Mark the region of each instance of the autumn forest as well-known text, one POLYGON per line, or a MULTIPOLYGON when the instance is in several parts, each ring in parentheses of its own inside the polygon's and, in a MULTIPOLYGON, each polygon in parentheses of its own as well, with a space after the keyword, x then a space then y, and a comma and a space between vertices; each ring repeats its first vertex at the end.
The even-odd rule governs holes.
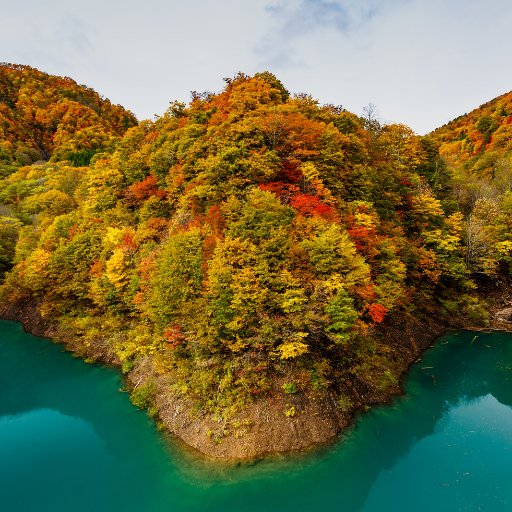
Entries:
POLYGON ((243 438, 257 420, 257 405, 278 399, 279 421, 301 421, 309 415, 304 401, 331 397, 340 416, 349 415, 357 407, 397 391, 402 372, 416 355, 414 341, 400 342, 400 334, 427 324, 488 326, 493 296, 510 279, 512 255, 512 93, 503 95, 423 137, 402 124, 381 124, 369 107, 362 118, 337 105, 321 105, 308 94, 293 95, 269 72, 229 77, 222 92, 193 92, 189 105, 173 101, 160 117, 139 122, 133 114, 69 78, 52 76, 29 67, 3 63, 0 68, 0 294, 4 311, 34 311, 52 335, 86 360, 116 363, 126 375, 133 403, 173 428, 166 408, 177 399, 191 419, 207 418, 210 426, 203 434, 214 447, 228 438, 243 438))

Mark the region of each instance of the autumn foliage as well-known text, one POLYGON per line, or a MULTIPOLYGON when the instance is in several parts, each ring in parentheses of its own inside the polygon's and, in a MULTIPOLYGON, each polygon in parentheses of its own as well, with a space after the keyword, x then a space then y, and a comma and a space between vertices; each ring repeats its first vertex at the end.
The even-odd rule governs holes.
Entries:
POLYGON ((57 161, 67 160, 74 166, 88 165, 95 154, 107 148, 130 127, 136 125, 136 119, 130 112, 102 98, 94 90, 79 85, 70 78, 52 76, 29 67, 3 63, 0 67, 0 170, 4 168, 4 173, 17 166, 50 159, 57 161))
MULTIPOLYGON (((227 81, 220 93, 194 93, 189 105, 176 102, 157 120, 137 122, 130 113, 67 78, 53 77, 27 67, 4 65, 0 69, 0 161, 4 178, 0 183, 0 269, 6 273, 1 295, 10 302, 34 300, 45 316, 72 332, 85 355, 99 338, 127 372, 137 367, 170 384, 169 391, 186 395, 205 410, 226 411, 271 392, 274 376, 296 372, 303 390, 317 390, 356 379, 370 389, 385 389, 392 382, 382 376, 396 370, 400 354, 379 333, 417 307, 462 312, 463 297, 473 287, 464 237, 466 218, 451 190, 450 176, 433 137, 419 137, 403 125, 380 126, 332 105, 323 106, 307 95, 291 96, 279 80, 268 72, 250 77, 240 73, 227 81)), ((493 144, 505 144, 506 121, 481 146, 474 145, 471 153, 493 144)), ((493 204, 477 204, 479 219, 494 218, 493 204)), ((509 256, 512 243, 504 234, 494 250, 509 256)), ((438 134, 447 153, 448 133, 438 134)), ((493 131, 493 119, 480 130, 493 131)))

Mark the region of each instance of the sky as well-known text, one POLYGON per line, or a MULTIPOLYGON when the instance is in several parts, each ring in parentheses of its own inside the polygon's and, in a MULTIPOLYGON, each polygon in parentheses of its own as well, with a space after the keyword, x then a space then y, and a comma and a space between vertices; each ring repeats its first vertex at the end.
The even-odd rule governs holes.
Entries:
POLYGON ((360 115, 369 103, 376 105, 380 121, 405 123, 419 134, 424 134, 491 99, 512 89, 511 42, 512 4, 510 0, 156 0, 1 0, 0 61, 29 65, 49 73, 70 77, 131 110, 140 120, 162 115, 172 100, 190 101, 190 91, 219 91, 224 87, 223 77, 233 77, 239 70, 249 74, 267 70, 275 74, 292 93, 308 93, 323 103, 339 105, 360 115))

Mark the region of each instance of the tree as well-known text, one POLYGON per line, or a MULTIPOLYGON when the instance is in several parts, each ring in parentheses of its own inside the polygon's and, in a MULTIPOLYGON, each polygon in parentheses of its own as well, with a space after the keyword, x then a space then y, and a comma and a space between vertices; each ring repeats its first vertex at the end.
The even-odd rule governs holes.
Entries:
POLYGON ((18 219, 4 216, 0 216, 0 278, 12 267, 15 253, 16 243, 18 238, 18 234, 21 227, 21 223, 18 219))

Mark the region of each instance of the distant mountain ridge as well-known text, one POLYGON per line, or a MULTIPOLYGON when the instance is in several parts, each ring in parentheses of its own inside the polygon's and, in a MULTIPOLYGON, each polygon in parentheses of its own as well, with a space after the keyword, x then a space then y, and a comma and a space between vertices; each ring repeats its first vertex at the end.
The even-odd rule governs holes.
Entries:
POLYGON ((431 136, 439 146, 439 152, 448 164, 453 194, 461 210, 465 216, 465 236, 466 262, 471 271, 484 275, 506 275, 510 272, 512 241, 512 129, 512 91, 485 103, 468 114, 459 117, 433 132, 431 136))
POLYGON ((441 144, 440 153, 446 156, 453 162, 457 164, 464 164, 467 168, 471 167, 484 172, 492 166, 492 161, 504 155, 509 156, 512 150, 512 92, 508 92, 482 105, 468 114, 460 116, 432 132, 432 136, 441 144))
POLYGON ((113 105, 93 90, 78 84, 70 78, 52 76, 27 66, 4 63, 0 63, 0 165, 6 166, 26 165, 39 160, 68 160, 77 165, 87 165, 94 154, 109 145, 113 137, 121 136, 128 128, 138 123, 132 113, 117 105, 113 105))

